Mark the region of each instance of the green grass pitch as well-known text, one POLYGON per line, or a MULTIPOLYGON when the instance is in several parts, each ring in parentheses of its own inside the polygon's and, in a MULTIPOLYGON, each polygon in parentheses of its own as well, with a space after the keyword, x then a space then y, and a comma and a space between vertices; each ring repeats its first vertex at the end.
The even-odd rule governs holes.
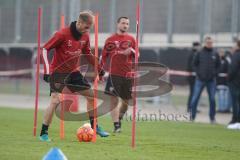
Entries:
MULTIPOLYGON (((10 109, 1 107, 0 110, 0 136, 0 159, 5 160, 10 160, 17 159, 26 160, 41 159, 52 147, 56 147, 60 148, 69 160, 102 160, 156 160, 187 160, 207 160, 205 159, 218 160, 237 160, 240 156, 240 131, 235 131, 227 130, 223 125, 213 125, 193 123, 173 122, 160 121, 156 122, 137 122, 137 140, 135 149, 131 149, 131 122, 123 121, 123 133, 105 138, 98 137, 96 143, 79 143, 76 138, 75 132, 84 122, 65 122, 65 139, 60 141, 59 134, 59 121, 56 117, 53 119, 53 123, 50 129, 50 137, 54 140, 50 143, 39 142, 38 137, 33 137, 32 131, 33 125, 33 110, 17 109, 10 109)), ((99 122, 103 125, 106 130, 111 132, 112 128, 112 123, 109 117, 106 116, 99 119, 99 122)), ((42 117, 42 111, 40 111, 38 115, 38 135, 42 117)))

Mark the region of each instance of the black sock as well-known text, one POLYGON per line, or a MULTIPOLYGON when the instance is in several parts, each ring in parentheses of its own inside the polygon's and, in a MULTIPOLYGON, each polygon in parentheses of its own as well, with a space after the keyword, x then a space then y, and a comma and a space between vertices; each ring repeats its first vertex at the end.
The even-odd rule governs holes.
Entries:
MULTIPOLYGON (((94 117, 89 117, 90 122, 92 130, 93 128, 94 130, 94 117)), ((96 121, 96 128, 98 126, 96 121)))
POLYGON ((114 125, 115 130, 116 129, 121 128, 120 123, 121 122, 115 122, 113 123, 114 125))
POLYGON ((122 118, 119 117, 119 123, 121 129, 121 122, 122 118))
POLYGON ((42 128, 40 136, 42 136, 44 134, 48 134, 48 127, 50 126, 43 124, 42 123, 42 128))

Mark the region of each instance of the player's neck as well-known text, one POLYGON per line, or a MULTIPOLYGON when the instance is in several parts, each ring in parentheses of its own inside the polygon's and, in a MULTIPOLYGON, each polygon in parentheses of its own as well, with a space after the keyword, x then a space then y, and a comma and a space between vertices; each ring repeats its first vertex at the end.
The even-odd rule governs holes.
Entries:
POLYGON ((118 30, 116 33, 118 34, 116 35, 123 35, 121 36, 126 35, 127 35, 127 32, 122 32, 118 30))

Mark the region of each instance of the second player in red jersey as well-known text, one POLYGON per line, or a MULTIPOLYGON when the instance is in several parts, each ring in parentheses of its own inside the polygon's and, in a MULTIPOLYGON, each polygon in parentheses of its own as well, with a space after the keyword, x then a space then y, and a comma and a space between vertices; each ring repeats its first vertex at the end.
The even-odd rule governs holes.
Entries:
POLYGON ((128 108, 128 103, 132 96, 132 81, 131 72, 133 71, 133 67, 132 63, 134 59, 135 55, 135 39, 130 35, 127 32, 129 28, 129 22, 130 22, 128 17, 120 17, 117 21, 117 32, 108 38, 105 43, 102 55, 101 65, 106 67, 109 72, 109 75, 106 86, 105 91, 106 94, 110 95, 111 106, 112 110, 111 114, 114 126, 114 132, 117 133, 121 132, 121 121, 128 108), (121 104, 119 109, 118 107, 118 97, 122 98, 121 99, 121 104), (107 67, 107 59, 111 60, 107 67))

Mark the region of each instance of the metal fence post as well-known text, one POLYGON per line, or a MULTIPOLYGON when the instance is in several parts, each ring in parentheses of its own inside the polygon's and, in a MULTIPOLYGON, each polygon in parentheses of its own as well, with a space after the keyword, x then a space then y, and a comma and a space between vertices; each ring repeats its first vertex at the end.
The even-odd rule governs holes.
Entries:
POLYGON ((16 7, 15 12, 15 23, 16 21, 15 26, 15 37, 14 42, 19 42, 21 39, 21 16, 22 18, 21 12, 21 8, 22 0, 17 0, 15 4, 15 9, 16 7))
POLYGON ((75 15, 75 10, 76 0, 70 0, 69 3, 70 1, 69 8, 69 18, 70 22, 74 21, 75 17, 74 13, 75 15))
POLYGON ((239 19, 238 21, 239 11, 238 12, 239 1, 237 0, 232 0, 232 8, 231 23, 231 30, 232 40, 234 41, 238 36, 238 27, 239 21, 238 23, 239 19))
POLYGON ((203 42, 204 35, 211 32, 211 18, 212 14, 211 12, 212 0, 203 0, 201 1, 200 12, 199 28, 200 38, 200 42, 203 42))
POLYGON ((111 14, 110 27, 110 31, 112 34, 115 30, 115 26, 116 20, 115 21, 116 15, 116 0, 112 0, 111 3, 111 14))
POLYGON ((54 31, 57 29, 56 25, 57 27, 57 22, 58 18, 57 14, 58 8, 58 4, 56 0, 52 0, 52 2, 51 6, 52 4, 51 9, 51 34, 55 32, 54 31))
POLYGON ((168 36, 167 37, 167 41, 168 43, 172 43, 173 41, 172 37, 173 35, 174 16, 175 12, 174 9, 176 1, 174 0, 169 0, 168 3, 168 14, 167 18, 168 16, 167 23, 167 32, 168 36))

